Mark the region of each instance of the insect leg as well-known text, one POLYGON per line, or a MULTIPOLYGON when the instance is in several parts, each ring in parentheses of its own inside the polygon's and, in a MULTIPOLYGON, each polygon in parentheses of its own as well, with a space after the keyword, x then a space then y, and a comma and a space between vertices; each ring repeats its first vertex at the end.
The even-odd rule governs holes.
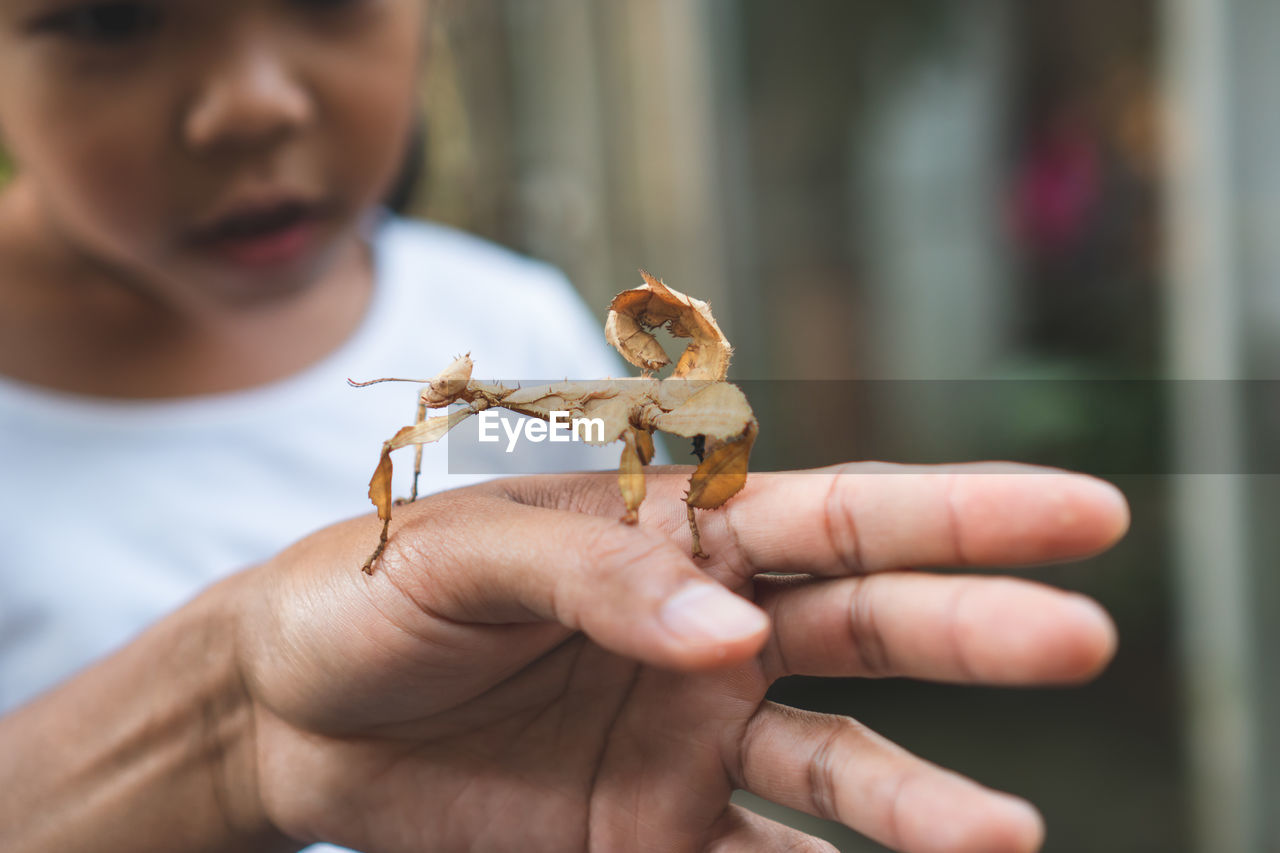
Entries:
MULTIPOLYGON (((409 502, 417 501, 418 496, 419 483, 423 454, 423 445, 418 443, 415 447, 414 468, 411 491, 409 502)), ((415 423, 420 425, 426 418, 426 400, 420 396, 418 404, 415 423)))
POLYGON ((636 524, 638 520, 638 510, 645 497, 646 488, 643 468, 644 462, 642 455, 643 444, 638 446, 635 428, 628 428, 622 435, 624 446, 620 460, 618 477, 620 490, 626 506, 627 511, 622 521, 629 524, 636 524))
POLYGON ((388 542, 390 517, 388 516, 383 522, 378 544, 373 552, 363 565, 362 570, 365 574, 370 575, 373 573, 373 565, 377 561, 384 551, 388 542))
POLYGON ((391 517, 391 483, 393 467, 390 455, 393 449, 391 441, 384 442, 378 465, 371 479, 368 494, 377 509, 377 513, 382 522, 382 526, 379 541, 375 549, 362 566, 362 571, 370 576, 373 572, 373 565, 382 554, 387 544, 391 517))
POLYGON ((687 504, 687 517, 689 526, 692 536, 692 557, 705 559, 710 556, 702 549, 700 541, 700 535, 695 515, 695 511, 693 506, 687 504))

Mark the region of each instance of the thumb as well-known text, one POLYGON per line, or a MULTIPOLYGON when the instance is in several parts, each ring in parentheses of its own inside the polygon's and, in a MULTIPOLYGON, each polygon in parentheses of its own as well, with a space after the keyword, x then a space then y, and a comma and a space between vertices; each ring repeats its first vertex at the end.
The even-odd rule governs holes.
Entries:
POLYGON ((546 621, 581 631, 604 649, 653 665, 679 669, 701 669, 740 662, 758 653, 768 635, 769 619, 762 610, 706 575, 683 550, 659 533, 596 516, 523 505, 498 497, 485 497, 443 514, 433 511, 429 499, 396 530, 375 572, 384 572, 389 582, 411 595, 427 612, 456 622, 494 624, 546 621))

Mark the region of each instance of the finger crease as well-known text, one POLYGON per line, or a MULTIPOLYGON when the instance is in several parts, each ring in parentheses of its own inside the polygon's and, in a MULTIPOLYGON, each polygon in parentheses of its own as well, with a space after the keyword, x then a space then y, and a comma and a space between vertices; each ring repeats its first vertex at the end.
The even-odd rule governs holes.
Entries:
POLYGON ((973 587, 972 583, 962 582, 952 594, 947 605, 946 620, 949 642, 955 667, 964 681, 977 682, 979 678, 971 662, 961 635, 959 616, 964 598, 973 587))
MULTIPOLYGON (((430 564, 434 567, 444 566, 447 557, 437 554, 430 558, 415 548, 416 559, 406 548, 391 540, 384 555, 384 579, 398 595, 424 615, 443 624, 457 626, 465 623, 457 619, 444 615, 439 607, 430 604, 414 594, 407 585, 405 574, 413 571, 409 566, 430 564)), ((426 642, 430 641, 427 636, 405 624, 391 613, 370 590, 366 588, 366 599, 391 625, 412 638, 426 642)))
POLYGON ((863 571, 861 544, 856 522, 846 500, 841 499, 844 490, 840 488, 844 475, 844 468, 836 471, 824 500, 824 528, 828 543, 845 572, 851 574, 863 571), (833 520, 838 515, 840 519, 839 530, 833 520))
POLYGON ((809 777, 810 797, 816 815, 828 820, 839 820, 836 802, 836 782, 834 774, 834 758, 838 744, 845 733, 845 727, 842 723, 833 729, 814 753, 809 766, 809 777))
POLYGON ((721 509, 723 525, 729 539, 733 559, 725 558, 725 563, 729 565, 734 576, 739 577, 746 575, 744 568, 752 566, 752 561, 749 556, 744 550, 739 532, 733 518, 735 512, 732 501, 721 509))
POLYGON ((882 633, 877 625, 876 612, 871 593, 864 578, 852 582, 847 610, 849 637, 863 675, 884 676, 890 672, 890 655, 882 633))

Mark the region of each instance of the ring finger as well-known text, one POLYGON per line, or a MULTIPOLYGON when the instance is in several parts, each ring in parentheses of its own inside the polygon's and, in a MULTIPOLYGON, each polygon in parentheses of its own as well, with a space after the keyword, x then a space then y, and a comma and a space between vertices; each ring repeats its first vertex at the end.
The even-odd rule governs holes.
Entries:
POLYGON ((853 720, 765 703, 750 721, 729 765, 733 784, 768 800, 829 820, 836 820, 894 849, 914 853, 1022 853, 1040 848, 1044 832, 1040 814, 1027 802, 990 789, 916 757, 853 720))

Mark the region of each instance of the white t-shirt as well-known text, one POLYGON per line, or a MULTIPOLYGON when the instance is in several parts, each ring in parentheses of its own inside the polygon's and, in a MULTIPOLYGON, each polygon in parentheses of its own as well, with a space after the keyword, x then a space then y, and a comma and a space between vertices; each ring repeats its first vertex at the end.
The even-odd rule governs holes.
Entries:
MULTIPOLYGON (((391 219, 381 224, 373 238, 376 288, 365 319, 349 341, 319 363, 285 380, 243 392, 166 401, 119 401, 56 393, 0 378, 0 714, 13 708, 120 645, 220 577, 262 560, 316 529, 373 510, 365 493, 383 441, 414 419, 417 386, 393 382, 355 390, 345 380, 388 376, 431 377, 463 351, 475 359, 476 378, 527 381, 626 375, 604 340, 602 327, 559 272, 472 237, 442 227, 391 219)), ((473 483, 482 476, 449 474, 460 466, 444 445, 429 445, 424 455, 422 493, 473 483)), ((620 445, 594 449, 575 445, 576 469, 616 466, 620 445)), ((407 495, 413 452, 398 451, 395 495, 407 495)), ((499 473, 506 462, 502 446, 492 446, 492 457, 468 469, 499 473)))

